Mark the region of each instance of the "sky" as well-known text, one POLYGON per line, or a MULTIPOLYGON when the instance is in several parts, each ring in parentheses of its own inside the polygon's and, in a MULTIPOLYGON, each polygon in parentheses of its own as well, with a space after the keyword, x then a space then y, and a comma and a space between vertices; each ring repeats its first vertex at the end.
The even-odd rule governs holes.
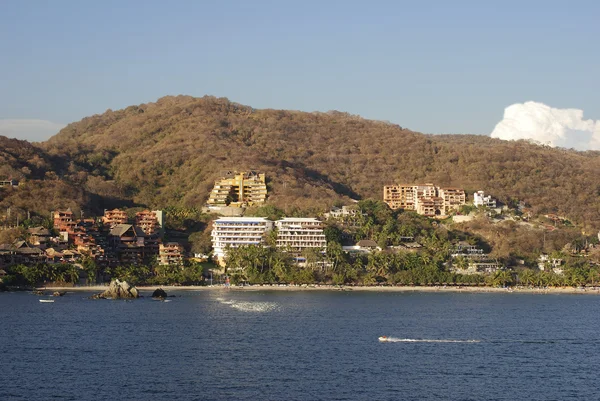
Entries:
POLYGON ((510 105, 532 101, 554 108, 582 110, 584 119, 600 120, 600 20, 600 2, 594 1, 386 1, 283 1, 135 1, 0 0, 0 134, 43 141, 65 124, 108 110, 154 101, 165 95, 217 96, 254 107, 311 111, 340 110, 372 119, 386 120, 423 133, 452 133, 491 134, 510 105))

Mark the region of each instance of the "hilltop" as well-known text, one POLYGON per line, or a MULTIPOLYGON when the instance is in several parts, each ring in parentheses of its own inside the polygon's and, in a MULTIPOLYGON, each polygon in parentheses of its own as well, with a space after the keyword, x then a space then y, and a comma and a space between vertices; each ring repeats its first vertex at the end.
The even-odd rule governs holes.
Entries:
MULTIPOLYGON (((381 198, 383 185, 398 182, 434 182, 439 185, 462 187, 468 192, 483 189, 506 204, 521 200, 532 206, 533 213, 554 213, 567 216, 575 223, 592 228, 600 226, 600 153, 550 148, 521 141, 511 142, 475 135, 425 135, 386 122, 374 121, 341 112, 314 113, 268 109, 260 110, 215 97, 166 96, 153 103, 143 104, 88 117, 69 125, 33 152, 39 156, 42 166, 35 178, 42 182, 52 180, 80 192, 76 198, 82 207, 96 207, 108 204, 117 206, 126 202, 157 208, 169 206, 201 207, 215 181, 223 170, 253 170, 267 173, 269 194, 268 202, 284 209, 325 209, 338 200, 381 198)), ((10 165, 15 169, 31 168, 33 155, 26 152, 10 165)), ((23 143, 23 149, 33 148, 31 144, 23 143)))

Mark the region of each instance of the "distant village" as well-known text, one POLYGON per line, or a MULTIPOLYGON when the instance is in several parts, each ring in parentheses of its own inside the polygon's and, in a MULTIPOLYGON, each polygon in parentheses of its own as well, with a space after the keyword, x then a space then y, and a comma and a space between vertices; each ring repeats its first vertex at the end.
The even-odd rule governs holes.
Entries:
MULTIPOLYGON (((78 265, 85 259, 92 260, 103 269, 123 265, 152 264, 166 266, 180 266, 189 261, 203 262, 212 261, 215 267, 210 271, 225 273, 229 251, 246 246, 264 246, 270 237, 273 245, 285 252, 299 266, 306 264, 306 250, 312 250, 326 256, 328 244, 325 231, 326 226, 333 223, 342 228, 343 252, 349 255, 366 255, 378 252, 418 252, 422 247, 412 235, 400 236, 401 243, 383 247, 371 238, 354 242, 348 234, 360 224, 361 211, 357 205, 335 207, 321 216, 307 217, 286 217, 273 221, 263 217, 243 216, 246 207, 264 205, 267 199, 267 188, 264 173, 248 172, 226 172, 216 181, 205 206, 205 212, 221 216, 213 219, 211 229, 212 254, 189 253, 182 243, 165 240, 165 213, 160 210, 146 210, 138 212, 131 219, 123 209, 105 210, 102 216, 87 218, 76 216, 70 209, 53 211, 51 217, 52 227, 27 227, 27 238, 8 244, 0 244, 0 276, 7 273, 1 268, 17 264, 23 265, 68 263, 78 265)), ((411 211, 425 217, 440 220, 450 218, 457 223, 467 221, 473 217, 459 212, 467 203, 467 195, 463 189, 437 186, 432 183, 387 185, 383 187, 383 201, 393 210, 411 211)), ((505 268, 498 260, 490 257, 481 247, 465 241, 459 241, 453 244, 450 267, 454 272, 464 274, 489 274, 505 268)), ((503 213, 495 199, 481 190, 474 192, 470 206, 503 213)), ((542 253, 539 259, 539 270, 549 268, 560 275, 562 260, 542 253)), ((15 180, 0 181, 0 187, 19 186, 15 180)), ((323 263, 330 263, 324 256, 323 263)))

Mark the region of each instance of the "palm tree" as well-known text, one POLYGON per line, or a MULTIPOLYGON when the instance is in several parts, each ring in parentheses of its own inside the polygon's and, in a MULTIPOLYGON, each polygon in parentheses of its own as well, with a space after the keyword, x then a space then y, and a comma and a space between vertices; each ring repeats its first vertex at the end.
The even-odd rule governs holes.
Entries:
POLYGON ((513 278, 511 273, 507 270, 500 270, 495 273, 492 281, 495 286, 500 286, 505 287, 511 285, 513 282, 513 278))
POLYGON ((536 280, 535 274, 532 270, 528 269, 526 269, 519 273, 518 276, 520 282, 528 286, 534 285, 536 280))

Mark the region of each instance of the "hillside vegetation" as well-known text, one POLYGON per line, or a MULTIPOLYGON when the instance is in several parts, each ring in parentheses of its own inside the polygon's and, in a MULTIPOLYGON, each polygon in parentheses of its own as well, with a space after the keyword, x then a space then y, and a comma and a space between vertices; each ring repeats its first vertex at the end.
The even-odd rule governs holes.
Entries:
POLYGON ((297 209, 324 209, 339 200, 381 198, 383 185, 398 182, 432 182, 438 185, 462 187, 469 192, 482 189, 506 203, 522 200, 531 206, 534 213, 558 213, 589 229, 600 226, 600 153, 554 149, 524 142, 507 142, 482 136, 462 135, 423 135, 389 123, 368 120, 341 112, 315 113, 278 110, 260 110, 230 102, 225 98, 176 96, 162 98, 155 102, 102 113, 69 125, 33 153, 31 144, 22 144, 25 151, 10 163, 11 172, 31 169, 30 178, 60 181, 67 188, 82 192, 70 194, 84 207, 100 209, 106 205, 133 204, 163 208, 169 206, 199 207, 204 203, 215 180, 222 171, 251 169, 267 173, 270 202, 288 212, 297 209))

